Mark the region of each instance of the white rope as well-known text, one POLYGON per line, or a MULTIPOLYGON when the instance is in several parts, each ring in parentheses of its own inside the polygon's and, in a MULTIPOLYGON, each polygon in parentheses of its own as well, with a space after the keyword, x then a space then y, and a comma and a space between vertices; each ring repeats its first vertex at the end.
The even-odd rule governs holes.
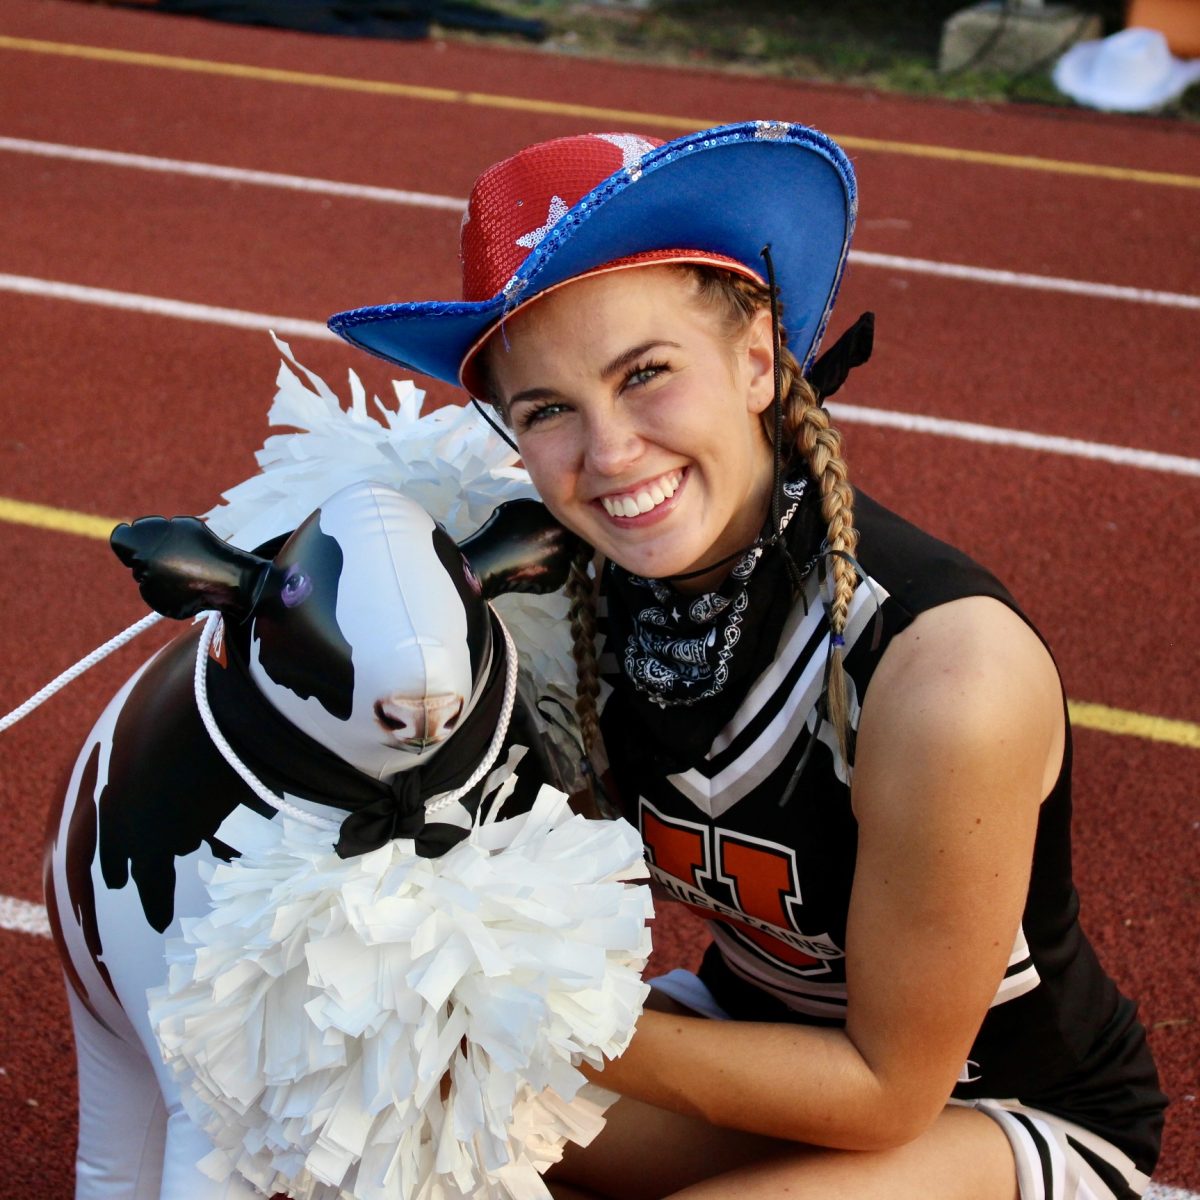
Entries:
MULTIPOLYGON (((267 787, 240 759, 218 728, 207 699, 206 670, 210 646, 222 616, 215 612, 209 615, 198 644, 194 677, 195 697, 202 720, 214 744, 230 766, 256 795, 274 809, 316 828, 336 829, 340 827, 341 819, 331 820, 297 807, 267 787)), ((518 673, 516 649, 508 630, 497 616, 506 644, 506 672, 504 697, 496 731, 483 760, 464 784, 426 804, 426 814, 437 812, 465 796, 490 771, 501 751, 515 706, 518 673)))
POLYGON ((506 737, 515 703, 518 671, 516 648, 507 629, 497 616, 505 641, 507 658, 506 665, 505 693, 496 731, 485 757, 466 782, 456 789, 425 805, 427 814, 437 812, 465 796, 491 769, 499 755, 506 737))
POLYGON ((211 643, 222 618, 221 613, 213 612, 208 616, 197 647, 194 676, 194 690, 197 706, 206 729, 214 744, 230 766, 256 795, 271 807, 303 823, 317 828, 336 829, 340 822, 311 813, 294 805, 267 787, 243 764, 218 728, 207 699, 206 670, 211 643))
POLYGON ((84 657, 18 707, 0 719, 0 732, 4 732, 89 669, 163 619, 160 613, 152 612, 84 657))

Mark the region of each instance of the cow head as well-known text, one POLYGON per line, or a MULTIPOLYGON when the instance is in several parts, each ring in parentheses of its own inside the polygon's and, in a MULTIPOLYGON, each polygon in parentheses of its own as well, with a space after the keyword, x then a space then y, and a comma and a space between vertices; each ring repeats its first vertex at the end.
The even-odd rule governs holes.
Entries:
POLYGON ((185 617, 207 610, 219 610, 229 621, 250 622, 250 672, 256 684, 275 709, 312 738, 370 776, 383 779, 430 758, 468 715, 488 675, 494 651, 488 599, 507 591, 550 591, 563 584, 576 543, 535 500, 503 505, 484 528, 458 546, 424 510, 391 487, 363 482, 339 491, 303 522, 270 560, 223 543, 194 518, 146 518, 113 531, 112 547, 134 574, 149 605, 168 616, 185 617))

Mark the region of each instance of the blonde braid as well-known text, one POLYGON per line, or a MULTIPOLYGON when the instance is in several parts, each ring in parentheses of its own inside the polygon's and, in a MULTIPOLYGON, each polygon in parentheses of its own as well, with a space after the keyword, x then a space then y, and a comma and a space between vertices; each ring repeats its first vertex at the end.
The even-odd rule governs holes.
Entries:
POLYGON ((587 571, 596 552, 584 543, 572 561, 564 591, 569 601, 568 616, 572 638, 572 652, 577 674, 575 709, 585 756, 589 759, 599 736, 597 701, 599 694, 599 670, 595 652, 596 618, 594 582, 587 571))
MULTIPOLYGON (((849 742, 850 716, 843 648, 840 642, 845 630, 853 597, 858 584, 857 570, 848 558, 854 556, 858 545, 858 531, 854 524, 854 492, 847 480, 848 470, 841 451, 842 439, 808 381, 795 369, 785 372, 793 377, 784 398, 791 424, 795 429, 795 444, 808 462, 810 473, 820 489, 822 514, 826 523, 826 545, 829 552, 828 569, 832 582, 832 598, 828 607, 830 635, 834 642, 831 649, 826 697, 827 715, 836 733, 843 761, 850 765, 849 742)), ((794 369, 795 361, 785 348, 784 354, 794 369)))
MULTIPOLYGON (((843 636, 858 579, 856 569, 845 556, 854 556, 859 541, 853 513, 853 490, 847 481, 848 471, 841 452, 842 439, 786 343, 786 329, 781 329, 782 344, 780 362, 784 423, 783 444, 794 446, 806 459, 810 473, 820 490, 833 591, 828 613, 832 645, 826 698, 826 715, 834 728, 843 760, 849 766, 850 716, 843 648, 836 643, 843 636)), ((755 313, 770 306, 771 298, 767 288, 747 278, 713 267, 680 267, 695 279, 700 300, 720 309, 730 336, 740 333, 755 313)), ((769 441, 775 437, 770 411, 763 414, 763 426, 769 441)))

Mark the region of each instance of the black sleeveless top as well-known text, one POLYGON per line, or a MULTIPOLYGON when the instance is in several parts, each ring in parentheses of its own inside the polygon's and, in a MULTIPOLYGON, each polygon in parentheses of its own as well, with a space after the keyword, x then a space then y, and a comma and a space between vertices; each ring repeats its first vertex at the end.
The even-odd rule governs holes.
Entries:
MULTIPOLYGON (((748 647, 756 658, 714 705, 718 721, 705 720, 708 700, 684 709, 662 709, 648 702, 617 665, 629 659, 614 630, 628 638, 626 615, 606 611, 620 600, 615 587, 602 588, 600 621, 605 637, 600 669, 607 688, 600 724, 612 782, 624 814, 642 833, 653 876, 668 892, 708 917, 713 939, 700 974, 720 1005, 735 1018, 842 1025, 846 1010, 845 932, 858 841, 846 768, 830 725, 818 716, 830 636, 815 570, 807 577, 804 601, 791 606, 778 637, 748 647)), ((1072 750, 1068 725, 1062 770, 1040 811, 1028 898, 1007 969, 954 1090, 956 1099, 1015 1098, 1086 1127, 1121 1148, 1148 1174, 1157 1157, 1165 1101, 1135 1011, 1102 969, 1078 922, 1079 899, 1072 882, 1070 840, 1072 750)), ((923 611, 964 596, 992 596, 1025 617, 1000 582, 972 560, 857 493, 858 560, 870 581, 859 583, 844 636, 852 730, 857 728, 860 703, 889 642, 923 611)), ((803 504, 816 511, 815 487, 803 504)))

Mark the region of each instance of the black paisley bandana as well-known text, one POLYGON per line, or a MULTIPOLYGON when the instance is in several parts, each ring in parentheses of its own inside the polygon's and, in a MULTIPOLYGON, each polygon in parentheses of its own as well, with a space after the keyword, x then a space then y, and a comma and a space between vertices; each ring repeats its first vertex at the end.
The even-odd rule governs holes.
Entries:
POLYGON ((788 616, 797 601, 784 547, 804 576, 818 560, 825 531, 817 489, 801 466, 783 485, 782 539, 770 539, 769 517, 759 544, 742 558, 719 589, 701 596, 681 594, 662 581, 649 581, 607 563, 602 581, 607 600, 604 679, 614 690, 601 715, 601 731, 611 753, 636 754, 637 768, 659 776, 682 770, 704 757, 716 735, 733 716, 753 682, 773 657, 788 616))
MULTIPOLYGON (((791 591, 780 548, 761 544, 761 540, 736 562, 719 589, 698 595, 682 594, 666 582, 633 575, 612 563, 606 565, 605 581, 609 614, 609 646, 620 664, 623 677, 645 698, 661 708, 695 705, 724 691, 742 658, 762 665, 758 655, 735 653, 744 642, 758 643, 772 632, 764 627, 765 611, 780 610, 776 638, 791 602, 791 591), (744 622, 752 606, 755 611, 750 628, 744 622)), ((808 521, 793 522, 810 487, 806 475, 784 482, 783 493, 787 506, 781 515, 780 530, 798 562, 807 562, 815 549, 808 521)))

